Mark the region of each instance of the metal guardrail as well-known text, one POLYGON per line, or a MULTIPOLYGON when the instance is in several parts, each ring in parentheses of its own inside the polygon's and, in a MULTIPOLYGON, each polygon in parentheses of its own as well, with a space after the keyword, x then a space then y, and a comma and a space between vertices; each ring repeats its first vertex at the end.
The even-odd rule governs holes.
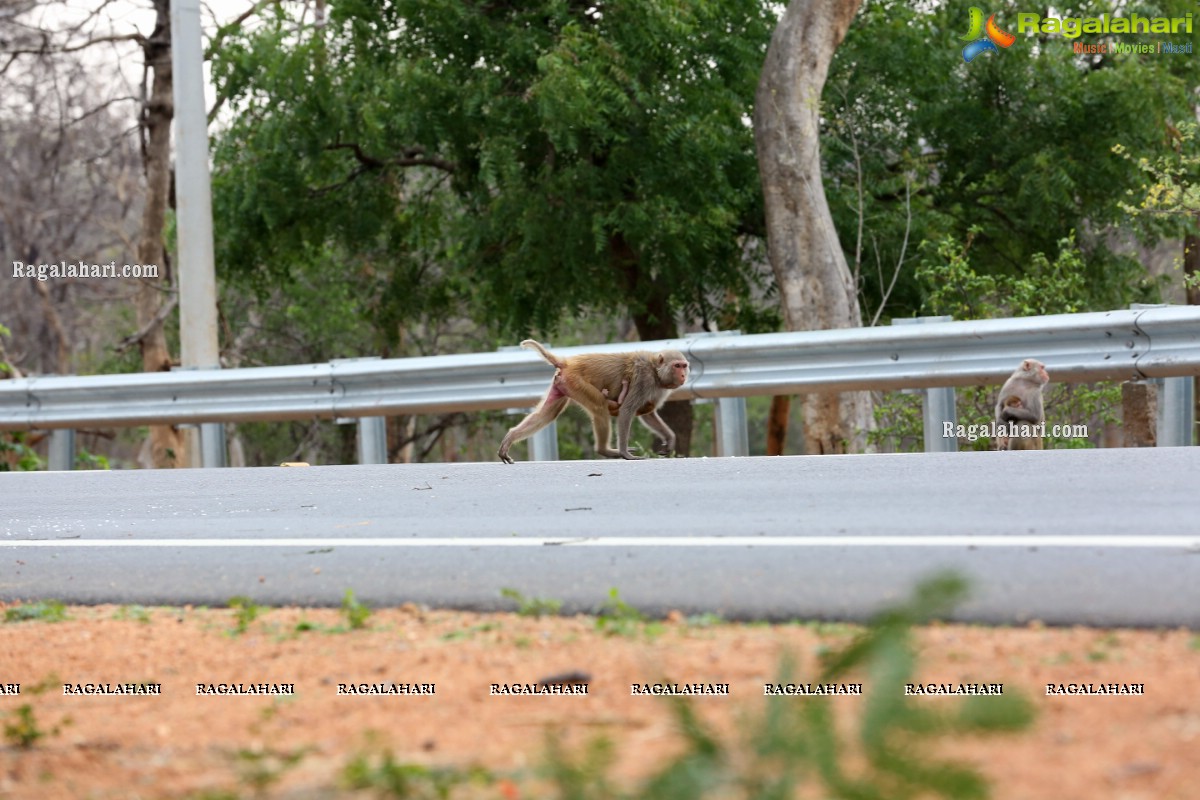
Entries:
MULTIPOLYGON (((1000 383, 1023 357, 1036 357, 1046 363, 1056 383, 1200 375, 1200 307, 1169 306, 1068 315, 740 336, 701 336, 666 341, 555 348, 561 354, 672 347, 688 353, 694 375, 676 398, 720 398, 775 394, 943 387, 1000 383)), ((379 360, 342 360, 329 363, 227 370, 199 370, 72 377, 50 376, 0 381, 0 430, 42 429, 337 417, 353 417, 513 408, 535 404, 548 387, 549 366, 533 352, 522 351, 379 360)))

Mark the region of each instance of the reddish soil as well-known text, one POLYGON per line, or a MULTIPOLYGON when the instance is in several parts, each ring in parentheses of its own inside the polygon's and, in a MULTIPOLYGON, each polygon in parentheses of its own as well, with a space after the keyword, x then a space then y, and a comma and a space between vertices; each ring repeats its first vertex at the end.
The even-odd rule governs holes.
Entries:
MULTIPOLYGON (((782 653, 794 654, 799 676, 816 676, 819 652, 848 643, 859 629, 837 625, 701 625, 678 619, 613 636, 597 630, 594 618, 531 618, 508 614, 481 615, 410 608, 375 611, 361 630, 347 630, 338 610, 272 609, 234 635, 234 612, 223 609, 126 609, 104 606, 68 609, 67 621, 0 623, 0 685, 20 683, 20 695, 0 695, 0 798, 23 800, 208 797, 325 798, 360 795, 338 790, 345 765, 358 755, 390 752, 399 763, 460 767, 480 766, 501 777, 455 797, 533 798, 549 732, 574 753, 601 735, 615 746, 614 777, 630 786, 661 767, 681 746, 670 704, 659 698, 630 696, 630 684, 662 680, 729 684, 731 696, 693 698, 701 717, 727 741, 738 740, 747 718, 772 702, 811 702, 807 699, 763 697, 763 684, 775 680, 782 653), (527 683, 573 671, 589 675, 588 696, 491 697, 492 683, 527 683), (293 696, 197 696, 196 683, 295 683, 293 696), (435 683, 434 696, 337 696, 338 683, 435 683), (159 696, 64 696, 63 683, 161 683, 159 696), (22 707, 28 706, 33 727, 44 736, 20 747, 22 707), (302 619, 316 629, 297 631, 302 619)), ((961 738, 938 746, 936 753, 973 764, 991 780, 994 797, 1012 800, 1107 798, 1159 800, 1195 798, 1200 784, 1200 641, 1192 632, 935 625, 919 630, 919 682, 1004 683, 1004 692, 1025 692, 1038 716, 1025 732, 961 738), (1046 683, 1144 683, 1143 696, 1046 696, 1046 683)), ((832 700, 842 727, 852 734, 863 701, 850 697, 832 700)), ((914 702, 952 705, 958 698, 921 697, 914 702)))

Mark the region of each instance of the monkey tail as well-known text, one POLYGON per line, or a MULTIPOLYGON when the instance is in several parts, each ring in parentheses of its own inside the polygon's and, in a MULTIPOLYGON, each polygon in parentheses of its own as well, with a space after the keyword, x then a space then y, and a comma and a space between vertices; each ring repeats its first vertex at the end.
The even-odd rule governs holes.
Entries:
POLYGON ((542 357, 549 363, 559 369, 563 368, 566 362, 553 354, 537 341, 528 339, 521 342, 521 346, 527 348, 537 350, 542 357))

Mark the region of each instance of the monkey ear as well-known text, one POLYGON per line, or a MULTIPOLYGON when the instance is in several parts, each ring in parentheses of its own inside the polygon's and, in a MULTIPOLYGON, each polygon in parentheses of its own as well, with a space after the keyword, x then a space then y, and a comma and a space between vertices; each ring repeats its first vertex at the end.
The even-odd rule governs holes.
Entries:
POLYGON ((666 358, 664 354, 658 352, 657 356, 657 361, 659 366, 665 365, 666 358))

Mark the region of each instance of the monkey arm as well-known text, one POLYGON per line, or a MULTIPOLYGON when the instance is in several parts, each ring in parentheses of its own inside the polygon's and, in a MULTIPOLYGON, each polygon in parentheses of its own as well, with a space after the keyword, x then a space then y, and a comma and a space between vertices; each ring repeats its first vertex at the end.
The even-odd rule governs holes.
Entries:
POLYGON ((676 440, 676 436, 672 429, 662 419, 654 408, 648 413, 638 418, 662 441, 666 452, 673 455, 675 451, 676 440))

